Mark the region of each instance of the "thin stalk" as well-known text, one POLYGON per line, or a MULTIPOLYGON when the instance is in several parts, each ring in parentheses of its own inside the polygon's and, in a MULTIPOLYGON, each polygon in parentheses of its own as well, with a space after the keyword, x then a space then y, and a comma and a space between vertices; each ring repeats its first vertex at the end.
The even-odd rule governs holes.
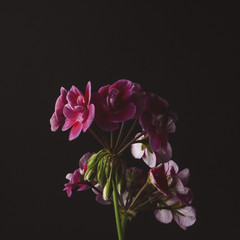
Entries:
POLYGON ((89 129, 90 132, 96 140, 100 143, 100 145, 104 146, 102 147, 107 149, 109 148, 105 145, 105 144, 94 131, 90 128, 89 129))
POLYGON ((142 133, 138 135, 138 136, 133 139, 128 143, 121 149, 119 150, 117 154, 120 154, 122 152, 132 144, 139 138, 146 133, 144 132, 142 132, 142 133))
POLYGON ((102 130, 103 129, 99 128, 95 123, 95 127, 98 133, 102 139, 102 140, 107 148, 108 149, 110 149, 107 139, 106 135, 105 134, 102 130))
POLYGON ((122 233, 124 239, 125 233, 125 229, 127 221, 128 214, 127 211, 125 211, 122 216, 121 224, 122 228, 122 233))
POLYGON ((132 133, 135 127, 137 122, 137 117, 134 121, 134 122, 129 131, 120 145, 119 148, 120 149, 128 139, 132 133))
POLYGON ((113 131, 111 131, 110 134, 110 147, 112 151, 113 148, 113 131))
POLYGON ((121 138, 124 126, 124 122, 122 122, 121 125, 118 136, 114 149, 114 151, 117 149, 119 142, 121 138))
POLYGON ((118 238, 119 240, 123 240, 123 236, 121 223, 119 209, 117 195, 116 183, 115 182, 113 178, 112 182, 113 190, 113 201, 115 214, 116 226, 117 226, 118 238))
POLYGON ((137 206, 137 207, 132 210, 135 211, 140 208, 152 201, 156 200, 162 195, 160 194, 158 195, 157 195, 149 199, 148 199, 141 204, 137 206))
POLYGON ((147 180, 146 182, 143 186, 139 191, 133 200, 129 207, 129 209, 133 206, 136 201, 141 194, 148 184, 147 180))

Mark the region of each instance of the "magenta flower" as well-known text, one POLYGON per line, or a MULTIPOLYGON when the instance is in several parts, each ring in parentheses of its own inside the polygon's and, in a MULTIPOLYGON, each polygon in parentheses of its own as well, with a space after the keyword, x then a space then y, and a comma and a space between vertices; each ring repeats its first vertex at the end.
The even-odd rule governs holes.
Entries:
MULTIPOLYGON (((131 145, 131 152, 134 158, 139 159, 141 159, 142 158, 145 163, 151 168, 155 167, 156 165, 156 163, 165 162, 169 161, 171 159, 172 155, 172 149, 169 143, 167 143, 167 147, 166 152, 162 152, 164 151, 160 148, 158 151, 152 151, 151 146, 150 148, 149 144, 137 143, 135 143, 131 145)), ((136 140, 142 140, 146 137, 144 136, 141 137, 136 140)), ((136 136, 137 137, 138 133, 136 136)))
POLYGON ((152 151, 158 151, 161 147, 165 153, 167 148, 168 136, 169 133, 175 132, 175 127, 176 115, 170 111, 167 101, 155 94, 148 94, 145 101, 144 106, 144 110, 140 116, 139 121, 142 127, 146 132, 149 137, 150 144, 152 151))
POLYGON ((90 153, 85 153, 79 161, 79 168, 72 173, 68 173, 66 176, 66 179, 70 181, 68 183, 64 185, 65 187, 63 190, 67 192, 68 197, 70 197, 72 194, 72 190, 77 187, 79 187, 78 190, 78 191, 82 191, 87 189, 90 187, 84 183, 83 178, 84 175, 87 169, 87 167, 88 161, 92 154, 90 153))
POLYGON ((92 100, 96 107, 96 115, 95 120, 97 125, 104 130, 109 131, 114 130, 118 128, 120 122, 125 121, 131 119, 136 116, 137 112, 137 104, 139 101, 135 99, 140 99, 140 94, 141 88, 139 84, 135 84, 128 80, 122 79, 111 85, 107 85, 100 88, 98 92, 93 94, 92 100))
POLYGON ((69 140, 72 140, 76 138, 80 135, 81 131, 86 132, 86 131, 90 126, 91 125, 95 115, 95 108, 94 104, 90 104, 91 96, 91 84, 89 81, 86 87, 85 96, 74 86, 73 85, 67 94, 66 98, 68 102, 64 107, 63 112, 66 119, 62 129, 64 131, 72 127, 72 128, 69 135, 69 140))
POLYGON ((65 88, 61 87, 60 91, 60 95, 57 99, 55 105, 55 110, 50 120, 51 128, 52 131, 56 131, 59 127, 63 125, 65 121, 65 116, 63 114, 63 110, 64 106, 67 102, 66 98, 67 92, 67 90, 65 88))

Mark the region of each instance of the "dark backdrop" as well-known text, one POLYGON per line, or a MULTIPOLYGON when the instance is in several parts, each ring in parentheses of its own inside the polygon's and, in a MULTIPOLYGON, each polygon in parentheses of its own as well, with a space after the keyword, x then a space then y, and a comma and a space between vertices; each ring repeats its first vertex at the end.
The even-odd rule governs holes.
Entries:
POLYGON ((76 4, 64 1, 56 4, 44 3, 34 4, 20 2, 1 8, 1 43, 3 60, 1 86, 1 107, 2 171, 1 198, 4 215, 3 230, 0 239, 94 239, 98 237, 106 239, 117 239, 114 217, 112 206, 103 206, 96 203, 92 192, 74 192, 72 197, 68 198, 62 190, 66 174, 77 168, 79 158, 87 151, 95 151, 99 147, 88 133, 71 142, 67 141, 69 132, 51 132, 49 122, 60 87, 70 88, 73 84, 83 91, 87 82, 91 80, 93 90, 97 91, 100 86, 112 83, 121 78, 126 78, 141 84, 144 90, 156 93, 168 100, 173 110, 178 114, 177 131, 170 139, 173 147, 173 158, 181 168, 188 167, 191 173, 190 186, 193 190, 195 197, 193 203, 197 210, 197 223, 186 231, 181 230, 175 223, 164 225, 156 221, 152 212, 140 214, 127 225, 126 235, 128 239, 178 239, 210 239, 218 235, 231 237, 236 233, 238 208, 236 166, 237 158, 234 154, 234 144, 236 140, 237 112, 236 98, 237 88, 232 85, 236 81, 237 53, 238 48, 236 37, 238 22, 234 11, 235 6, 186 1, 164 4, 159 1, 139 1, 135 3, 128 1, 80 1, 76 4))

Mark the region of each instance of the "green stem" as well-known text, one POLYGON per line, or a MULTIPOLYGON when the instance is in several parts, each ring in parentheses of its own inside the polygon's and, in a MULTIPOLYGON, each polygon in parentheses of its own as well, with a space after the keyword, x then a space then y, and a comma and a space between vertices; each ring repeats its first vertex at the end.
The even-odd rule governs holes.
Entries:
POLYGON ((119 150, 117 154, 120 154, 122 152, 132 144, 139 138, 146 133, 144 132, 142 132, 142 133, 138 135, 138 136, 133 139, 128 143, 121 149, 119 150))
POLYGON ((123 240, 123 237, 121 223, 119 209, 117 196, 117 192, 116 185, 114 180, 112 180, 113 192, 113 199, 114 207, 115 215, 117 230, 118 234, 118 238, 119 240, 123 240))
POLYGON ((134 121, 134 122, 129 131, 122 142, 118 148, 118 150, 121 149, 121 148, 125 143, 128 139, 132 133, 135 127, 137 122, 137 117, 134 121))
POLYGON ((90 128, 88 129, 93 136, 100 144, 101 146, 102 144, 103 148, 108 149, 108 148, 105 144, 93 130, 93 129, 90 128))
POLYGON ((140 195, 148 184, 148 181, 146 181, 146 182, 143 186, 139 191, 133 200, 129 207, 129 209, 132 207, 140 195))
POLYGON ((125 234, 125 229, 127 221, 127 217, 128 217, 127 211, 125 211, 122 216, 121 227, 122 225, 122 231, 123 239, 125 234))
POLYGON ((122 122, 121 125, 117 140, 114 148, 114 152, 117 148, 122 135, 124 126, 124 122, 122 122))

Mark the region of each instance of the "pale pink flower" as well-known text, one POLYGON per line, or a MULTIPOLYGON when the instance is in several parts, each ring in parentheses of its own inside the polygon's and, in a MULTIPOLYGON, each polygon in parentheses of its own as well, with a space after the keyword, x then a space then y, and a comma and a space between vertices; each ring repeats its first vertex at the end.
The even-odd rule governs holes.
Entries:
POLYGON ((185 230, 189 227, 195 223, 196 219, 196 212, 194 207, 190 206, 184 206, 176 211, 172 211, 169 209, 156 209, 154 212, 154 214, 157 220, 163 223, 167 224, 171 222, 174 217, 175 222, 183 229, 185 230))
MULTIPOLYGON (((131 152, 134 158, 139 159, 141 159, 142 158, 145 163, 151 168, 156 166, 156 163, 165 162, 169 161, 171 159, 172 155, 172 151, 171 147, 169 143, 167 143, 167 147, 166 152, 162 152, 164 151, 160 148, 158 151, 152 151, 151 147, 142 143, 135 143, 131 145, 131 152)), ((144 136, 137 139, 139 141, 144 139, 146 137, 144 136)), ((137 133, 136 137, 138 135, 137 133)))

